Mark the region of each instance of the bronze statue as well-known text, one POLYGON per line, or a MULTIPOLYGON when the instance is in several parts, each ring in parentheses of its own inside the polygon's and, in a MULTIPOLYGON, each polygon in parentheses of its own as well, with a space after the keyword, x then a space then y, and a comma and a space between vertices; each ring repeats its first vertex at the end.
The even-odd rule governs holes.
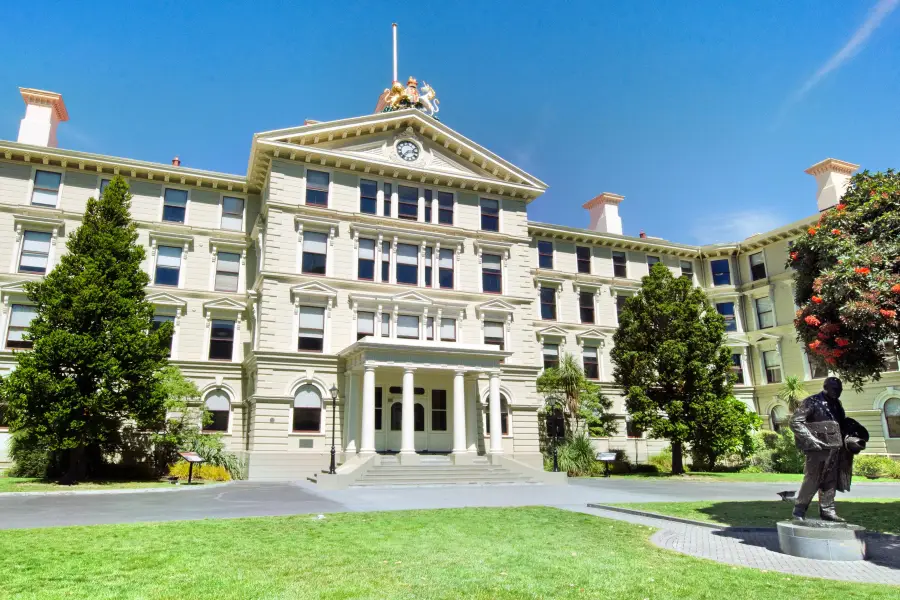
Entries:
POLYGON ((803 482, 797 496, 793 513, 793 519, 804 520, 810 502, 818 490, 820 515, 822 521, 845 522, 837 514, 835 508, 836 491, 849 492, 852 473, 852 457, 864 449, 870 436, 865 428, 853 419, 847 418, 840 400, 842 384, 839 378, 830 377, 825 380, 822 391, 806 398, 792 416, 790 426, 794 433, 796 445, 806 456, 803 482))

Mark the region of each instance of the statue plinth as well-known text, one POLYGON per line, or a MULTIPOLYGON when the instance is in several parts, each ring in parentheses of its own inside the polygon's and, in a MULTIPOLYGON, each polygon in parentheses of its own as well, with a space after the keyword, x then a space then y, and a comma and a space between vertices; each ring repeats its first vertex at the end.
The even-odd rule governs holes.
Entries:
POLYGON ((777 523, 777 528, 781 552, 788 555, 804 558, 839 561, 860 561, 866 558, 865 528, 857 525, 810 519, 802 520, 782 521, 777 523))

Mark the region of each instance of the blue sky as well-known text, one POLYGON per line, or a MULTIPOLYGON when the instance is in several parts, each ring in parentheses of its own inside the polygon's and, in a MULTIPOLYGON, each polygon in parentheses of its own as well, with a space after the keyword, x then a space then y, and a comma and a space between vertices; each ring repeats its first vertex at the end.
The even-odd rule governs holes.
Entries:
POLYGON ((603 190, 626 196, 620 208, 626 235, 640 232, 688 243, 734 240, 807 216, 815 211, 814 180, 802 170, 829 155, 875 170, 900 166, 900 13, 897 0, 757 2, 519 2, 446 3, 302 2, 93 3, 90 11, 74 3, 15 3, 4 8, 0 28, 5 54, 0 72, 0 139, 15 139, 24 108, 16 86, 44 88, 63 93, 72 119, 60 127, 60 147, 163 162, 178 154, 186 166, 244 174, 252 133, 302 123, 304 118, 328 120, 370 113, 391 76, 390 23, 400 23, 400 76, 426 79, 439 93, 442 121, 549 183, 551 189, 529 207, 530 219, 586 227, 587 215, 580 205, 603 190))

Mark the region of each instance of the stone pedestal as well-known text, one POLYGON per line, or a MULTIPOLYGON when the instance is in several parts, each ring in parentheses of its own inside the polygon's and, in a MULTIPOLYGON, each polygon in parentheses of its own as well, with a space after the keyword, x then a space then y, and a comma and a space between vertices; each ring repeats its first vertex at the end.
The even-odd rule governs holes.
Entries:
POLYGON ((802 521, 797 520, 777 522, 777 528, 781 552, 793 556, 812 559, 842 561, 855 561, 866 560, 865 528, 856 525, 809 519, 802 521))

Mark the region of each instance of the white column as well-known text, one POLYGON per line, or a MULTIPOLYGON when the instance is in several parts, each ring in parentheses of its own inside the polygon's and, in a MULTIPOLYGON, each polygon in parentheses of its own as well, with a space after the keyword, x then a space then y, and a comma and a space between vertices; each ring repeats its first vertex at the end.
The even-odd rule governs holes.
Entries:
POLYGON ((476 404, 478 392, 478 385, 477 380, 471 379, 466 383, 466 413, 467 447, 469 453, 477 453, 478 449, 478 413, 476 404))
POLYGON ((368 453, 370 454, 375 452, 375 371, 374 367, 366 367, 364 372, 363 383, 363 396, 362 407, 360 453, 368 453))
POLYGON ((404 370, 402 382, 402 410, 401 433, 401 454, 415 454, 414 431, 414 369, 408 368, 404 370))
POLYGON ((357 375, 351 372, 346 379, 346 387, 347 391, 344 400, 345 440, 345 451, 348 453, 355 453, 357 449, 357 428, 359 405, 358 399, 359 395, 359 379, 357 375))
POLYGON ((490 436, 490 454, 503 454, 502 437, 501 403, 500 394, 500 378, 499 373, 493 373, 490 375, 489 398, 490 426, 491 431, 490 436))
POLYGON ((462 453, 466 452, 466 425, 465 402, 465 383, 463 371, 456 371, 454 375, 453 396, 453 453, 462 453))

